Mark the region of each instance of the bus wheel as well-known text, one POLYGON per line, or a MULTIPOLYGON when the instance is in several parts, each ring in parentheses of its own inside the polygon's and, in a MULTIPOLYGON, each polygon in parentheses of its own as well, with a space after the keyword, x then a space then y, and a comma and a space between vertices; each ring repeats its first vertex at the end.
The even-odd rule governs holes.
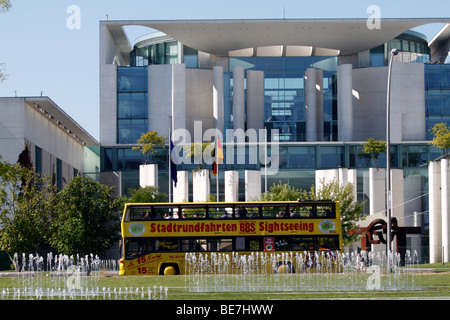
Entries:
POLYGON ((178 265, 174 264, 163 264, 160 269, 160 275, 175 275, 180 274, 179 270, 178 265))
POLYGON ((274 273, 277 274, 288 274, 293 273, 295 272, 291 262, 279 262, 275 264, 274 273))

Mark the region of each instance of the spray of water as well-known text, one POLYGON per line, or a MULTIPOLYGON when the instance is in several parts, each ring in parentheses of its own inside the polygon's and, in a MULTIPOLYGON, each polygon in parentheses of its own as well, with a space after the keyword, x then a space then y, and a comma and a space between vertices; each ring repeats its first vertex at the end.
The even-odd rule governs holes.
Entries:
POLYGON ((55 255, 48 253, 46 257, 35 254, 23 255, 15 254, 13 260, 16 282, 16 286, 12 288, 3 288, 0 292, 0 300, 125 300, 160 300, 167 299, 168 288, 161 287, 117 287, 99 287, 99 280, 102 273, 111 272, 118 274, 120 264, 115 260, 101 260, 98 256, 90 255, 81 256, 55 255))
POLYGON ((414 276, 418 261, 416 251, 412 256, 409 250, 406 254, 404 263, 400 266, 400 255, 389 255, 379 252, 357 253, 322 252, 297 252, 275 253, 257 252, 249 254, 229 253, 185 253, 185 286, 187 292, 208 292, 277 291, 344 291, 367 290, 414 290, 414 276), (391 259, 392 270, 387 270, 388 259, 391 259))

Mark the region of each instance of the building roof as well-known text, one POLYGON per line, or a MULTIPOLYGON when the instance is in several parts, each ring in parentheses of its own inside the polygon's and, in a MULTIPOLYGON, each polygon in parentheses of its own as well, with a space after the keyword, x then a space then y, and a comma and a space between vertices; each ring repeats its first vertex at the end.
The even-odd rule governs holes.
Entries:
MULTIPOLYGON (((207 53, 224 56, 230 55, 230 51, 251 49, 255 52, 278 46, 283 46, 283 50, 292 49, 302 53, 305 48, 312 47, 311 52, 323 52, 328 54, 327 50, 340 55, 349 55, 364 51, 378 46, 413 28, 430 23, 450 23, 450 18, 389 18, 380 20, 380 28, 373 28, 367 19, 307 19, 221 20, 129 20, 101 21, 101 25, 106 26, 114 40, 116 48, 126 59, 126 53, 130 51, 131 47, 123 30, 123 26, 136 25, 149 27, 165 33, 176 40, 190 47, 207 53)), ((447 33, 442 33, 440 37, 448 37, 447 33)))
POLYGON ((32 107, 36 109, 44 114, 48 117, 50 121, 57 125, 69 135, 80 143, 87 146, 99 146, 99 142, 94 138, 74 120, 55 103, 48 97, 44 96, 45 97, 25 97, 25 102, 32 107))
POLYGON ((444 62, 450 50, 450 25, 448 22, 436 35, 429 43, 429 46, 431 50, 431 59, 434 61, 439 61, 444 62))

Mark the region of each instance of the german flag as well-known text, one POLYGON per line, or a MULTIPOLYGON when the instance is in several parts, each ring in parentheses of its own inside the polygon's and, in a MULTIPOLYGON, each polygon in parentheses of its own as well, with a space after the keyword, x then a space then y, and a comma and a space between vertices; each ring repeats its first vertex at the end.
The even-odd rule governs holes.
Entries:
POLYGON ((223 162, 224 158, 223 151, 220 143, 220 139, 218 137, 217 139, 217 144, 215 149, 214 150, 214 157, 213 170, 212 172, 214 176, 217 176, 218 172, 218 164, 220 164, 223 162), (216 153, 216 148, 217 150, 217 156, 216 153))

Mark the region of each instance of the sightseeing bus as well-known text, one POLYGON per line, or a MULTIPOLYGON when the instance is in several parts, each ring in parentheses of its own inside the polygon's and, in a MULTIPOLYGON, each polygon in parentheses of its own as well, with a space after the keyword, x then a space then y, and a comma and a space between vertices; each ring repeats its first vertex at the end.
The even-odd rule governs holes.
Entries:
POLYGON ((342 252, 343 247, 339 203, 332 201, 292 201, 280 202, 204 202, 182 203, 129 203, 125 205, 121 226, 122 240, 121 244, 120 275, 144 275, 185 274, 185 253, 211 253, 215 252, 247 254, 261 252, 316 252, 320 251, 335 252, 342 252))

